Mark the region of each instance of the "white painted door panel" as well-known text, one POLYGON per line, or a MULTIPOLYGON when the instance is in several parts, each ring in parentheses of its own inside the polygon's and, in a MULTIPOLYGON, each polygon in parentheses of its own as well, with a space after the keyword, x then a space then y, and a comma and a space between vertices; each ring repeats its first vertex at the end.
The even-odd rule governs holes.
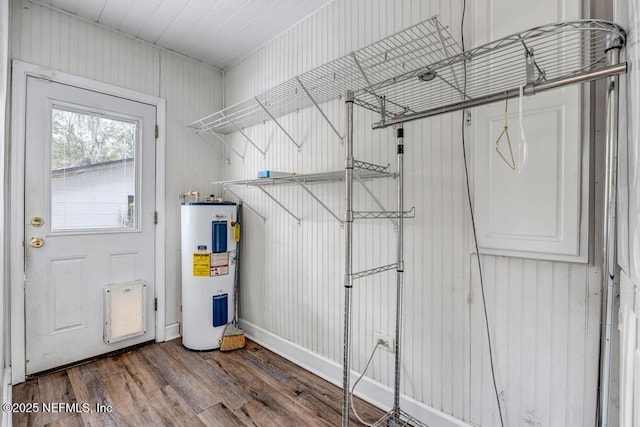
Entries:
MULTIPOLYGON (((580 99, 579 88, 573 87, 552 93, 540 94, 533 98, 527 98, 524 103, 523 127, 526 134, 525 140, 521 140, 517 103, 508 115, 509 130, 516 167, 512 169, 498 154, 495 149, 496 141, 503 129, 504 117, 504 104, 498 104, 480 109, 477 114, 476 153, 476 186, 475 200, 477 212, 478 227, 481 232, 479 243, 483 249, 533 252, 544 258, 548 254, 580 256, 581 172, 580 119, 580 109, 558 101, 572 97, 580 99)), ((501 138, 499 147, 502 153, 508 153, 506 138, 501 138)))
MULTIPOLYGON (((587 242, 588 222, 588 186, 583 184, 588 169, 587 142, 583 142, 581 87, 575 86, 523 98, 522 128, 520 122, 519 99, 508 101, 507 124, 515 161, 515 170, 509 167, 496 150, 496 143, 505 126, 505 102, 475 109, 473 118, 475 151, 475 201, 478 229, 478 242, 482 253, 554 260, 586 262, 588 254, 587 242)), ((565 20, 580 18, 581 2, 574 0, 547 0, 527 3, 504 0, 478 0, 475 5, 478 12, 475 23, 474 44, 479 45, 524 29, 565 20)), ((499 142, 500 152, 509 159, 507 139, 503 136, 499 142)), ((499 58, 488 58, 496 67, 500 66, 499 58)), ((522 84, 526 83, 523 66, 522 84)), ((474 78, 487 78, 491 76, 479 76, 474 78)))
POLYGON ((44 80, 28 77, 27 84, 25 194, 25 250, 26 374, 33 374, 155 338, 153 309, 154 287, 155 107, 149 105, 44 80), (105 285, 142 279, 147 285, 145 334, 111 344, 104 344, 104 303, 103 290, 105 285), (32 245, 32 239, 41 239, 44 244, 39 248, 32 245), (42 226, 37 223, 33 218, 42 218, 42 226))
POLYGON ((581 19, 581 1, 576 0, 548 0, 530 1, 498 0, 475 0, 476 13, 470 16, 475 16, 474 46, 478 46, 493 40, 537 26, 568 20, 581 19))

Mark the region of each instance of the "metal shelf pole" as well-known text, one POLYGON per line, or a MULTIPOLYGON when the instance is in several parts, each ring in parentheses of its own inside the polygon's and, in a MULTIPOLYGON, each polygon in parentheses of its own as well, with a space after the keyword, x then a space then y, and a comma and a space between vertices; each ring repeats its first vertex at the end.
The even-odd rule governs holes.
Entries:
POLYGON ((345 290, 344 313, 343 382, 342 426, 349 427, 349 404, 350 382, 351 358, 350 346, 351 334, 351 298, 353 282, 352 267, 353 205, 352 207, 353 177, 353 117, 354 95, 352 91, 347 91, 346 96, 347 118, 347 130, 345 148, 345 175, 346 201, 345 220, 344 224, 345 230, 345 267, 344 286, 345 290))
MULTIPOLYGON (((603 237, 602 278, 601 331, 600 383, 599 396, 598 426, 604 427, 608 426, 611 366, 612 362, 612 348, 614 301, 614 293, 617 271, 616 236, 617 160, 618 142, 619 76, 615 74, 607 78, 606 83, 607 98, 606 103, 606 143, 604 188, 603 237)), ((620 48, 617 43, 607 51, 608 65, 615 65, 619 62, 620 48)))
MULTIPOLYGON (((396 418, 400 420, 400 394, 401 372, 401 360, 403 321, 404 267, 403 240, 404 226, 404 216, 400 215, 398 219, 397 248, 397 278, 396 301, 396 319, 395 346, 394 350, 395 356, 394 402, 393 411, 396 418)), ((404 207, 404 164, 403 160, 404 150, 404 130, 401 124, 397 129, 397 156, 398 178, 398 211, 403 213, 404 207)))

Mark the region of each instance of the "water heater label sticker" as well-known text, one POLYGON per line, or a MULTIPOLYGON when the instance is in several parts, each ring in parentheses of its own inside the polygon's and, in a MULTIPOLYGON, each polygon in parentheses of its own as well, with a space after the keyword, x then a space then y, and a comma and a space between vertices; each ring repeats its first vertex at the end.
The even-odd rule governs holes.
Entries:
POLYGON ((211 256, 210 271, 210 275, 213 276, 225 275, 229 273, 229 254, 226 252, 222 253, 212 253, 211 256))
POLYGON ((210 253, 193 253, 193 277, 209 277, 210 255, 210 253))

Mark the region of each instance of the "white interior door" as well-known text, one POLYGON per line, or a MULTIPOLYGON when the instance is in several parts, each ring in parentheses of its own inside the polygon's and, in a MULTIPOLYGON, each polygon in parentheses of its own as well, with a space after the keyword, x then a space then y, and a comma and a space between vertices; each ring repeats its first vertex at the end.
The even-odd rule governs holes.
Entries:
POLYGON ((155 338, 154 294, 155 130, 156 111, 154 106, 29 76, 27 83, 25 178, 25 287, 26 375, 33 374, 155 338))
MULTIPOLYGON (((479 242, 481 253, 560 261, 586 262, 588 258, 589 157, 582 119, 583 115, 582 86, 571 86, 549 92, 480 107, 474 110, 475 156, 474 200, 479 242), (506 124, 510 135, 509 142, 503 133, 506 124), (514 153, 511 165, 510 152, 514 153)), ((536 2, 517 0, 477 0, 474 37, 476 46, 535 26, 581 18, 581 2, 577 0, 547 0, 536 2)), ((500 70, 503 65, 498 56, 485 55, 490 70, 500 70)), ((484 79, 488 83, 495 75, 490 72, 473 78, 484 79)), ((570 52, 571 46, 559 44, 555 47, 560 51, 570 52)), ((544 52, 537 55, 544 57, 544 52)))

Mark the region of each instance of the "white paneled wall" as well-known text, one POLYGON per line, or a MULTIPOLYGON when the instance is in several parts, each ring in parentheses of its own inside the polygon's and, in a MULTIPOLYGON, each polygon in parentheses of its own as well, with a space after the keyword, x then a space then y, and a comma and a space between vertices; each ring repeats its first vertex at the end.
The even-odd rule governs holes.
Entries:
POLYGON ((220 74, 210 68, 172 54, 162 52, 160 56, 160 96, 167 101, 167 126, 166 179, 165 190, 167 207, 166 212, 166 296, 171 305, 167 307, 167 324, 180 321, 181 317, 180 311, 181 291, 180 221, 179 196, 182 192, 210 188, 210 182, 222 179, 222 159, 223 151, 220 143, 210 136, 204 135, 196 135, 185 126, 192 121, 194 117, 200 117, 212 111, 210 106, 219 106, 222 98, 222 82, 220 74))
POLYGON ((628 276, 636 285, 640 284, 640 182, 638 178, 640 171, 640 125, 636 119, 640 105, 640 74, 637 69, 640 64, 640 39, 637 34, 640 23, 640 6, 635 1, 617 0, 616 5, 616 17, 627 30, 629 38, 624 53, 624 59, 630 64, 629 73, 621 82, 620 143, 620 158, 619 165, 620 171, 619 190, 620 204, 618 212, 620 216, 619 235, 619 244, 618 248, 620 265, 626 272, 628 276))
POLYGON ((12 1, 11 28, 12 57, 22 61, 81 76, 149 94, 158 95, 159 85, 159 51, 145 44, 77 19, 69 15, 59 13, 25 0, 12 1))
MULTIPOLYGON (((488 359, 488 350, 476 260, 471 251, 469 214, 466 202, 461 143, 461 113, 456 113, 406 125, 406 205, 416 207, 416 218, 407 222, 405 281, 406 301, 402 391, 406 396, 469 423, 487 426, 499 425, 488 359)), ((575 426, 594 425, 596 404, 600 294, 599 269, 583 265, 482 255, 488 316, 490 321, 497 382, 508 426, 575 426)), ((341 363, 342 348, 344 234, 337 221, 298 188, 274 187, 271 191, 303 219, 300 225, 258 190, 244 189, 237 192, 267 219, 266 223, 247 209, 244 214, 241 290, 241 317, 252 330, 264 330, 297 345, 322 359, 341 363)), ((437 14, 457 39, 459 33, 462 1, 376 0, 337 0, 277 38, 225 73, 225 106, 249 97, 296 75, 437 14)), ((282 123, 303 145, 299 152, 271 122, 245 131, 268 151, 264 157, 249 145, 244 160, 228 152, 224 179, 252 178, 258 170, 268 169, 304 173, 339 170, 344 167, 344 147, 315 110, 308 109, 283 118, 282 123)), ((373 347, 373 331, 393 335, 395 282, 393 272, 358 280, 354 289, 354 370, 362 370, 373 347)), ((389 222, 355 224, 354 271, 387 264, 395 260, 395 232, 389 222)), ((372 114, 355 108, 355 158, 376 163, 393 162, 394 144, 391 130, 371 131, 372 114)), ((320 198, 337 214, 344 217, 344 190, 341 183, 314 186, 320 198)), ((383 384, 393 385, 392 355, 382 352, 377 354, 367 375, 383 384)), ((394 181, 369 183, 389 209, 395 204, 394 181)), ((342 100, 322 107, 342 132, 345 128, 345 109, 342 100)), ((355 209, 375 208, 368 196, 360 189, 356 195, 355 209)), ((237 132, 226 139, 240 151, 247 144, 237 132)))
POLYGON ((172 324, 180 321, 179 194, 184 191, 208 188, 210 182, 221 178, 222 150, 219 143, 210 137, 196 135, 185 127, 192 120, 220 108, 222 101, 222 75, 218 70, 78 19, 23 0, 11 1, 11 43, 13 59, 96 80, 164 98, 166 102, 166 185, 165 189, 166 237, 166 323, 172 324))

